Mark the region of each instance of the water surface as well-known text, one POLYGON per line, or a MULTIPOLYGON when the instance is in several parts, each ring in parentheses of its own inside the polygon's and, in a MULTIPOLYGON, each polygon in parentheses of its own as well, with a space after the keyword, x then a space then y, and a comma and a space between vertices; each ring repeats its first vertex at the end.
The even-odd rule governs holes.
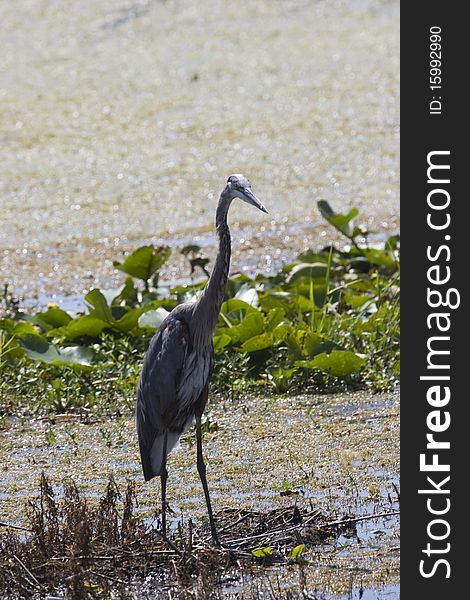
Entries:
MULTIPOLYGON (((26 0, 1 3, 0 128, 0 201, 2 217, 0 232, 0 279, 27 296, 40 292, 81 293, 92 286, 114 287, 122 278, 113 271, 111 261, 143 243, 168 241, 175 246, 208 238, 208 254, 213 256, 212 232, 216 199, 230 172, 243 172, 252 180, 253 188, 271 212, 268 217, 239 202, 230 216, 236 244, 232 270, 268 269, 284 263, 304 247, 317 247, 332 239, 332 230, 321 225, 314 202, 326 197, 339 211, 358 206, 364 224, 373 229, 395 232, 398 227, 398 112, 399 2, 384 0, 341 0, 326 2, 260 0, 256 2, 138 0, 134 3, 106 0, 68 3, 26 0)), ((172 259, 164 274, 173 277, 187 267, 181 259, 172 259)))
MULTIPOLYGON (((212 398, 207 416, 208 424, 204 442, 209 484, 215 512, 228 508, 242 508, 265 511, 296 504, 305 509, 318 509, 334 518, 377 514, 377 518, 357 522, 357 536, 339 538, 307 550, 308 564, 300 580, 298 569, 281 567, 259 574, 257 585, 269 585, 265 577, 279 578, 286 589, 318 589, 328 600, 336 595, 351 598, 354 590, 379 590, 377 598, 397 598, 399 559, 398 516, 379 516, 398 510, 399 444, 398 396, 394 394, 374 395, 363 392, 345 395, 322 395, 267 398, 247 396, 236 399, 212 398), (379 595, 389 585, 389 595, 379 595)), ((111 471, 122 490, 129 478, 135 481, 138 501, 137 513, 152 523, 159 506, 159 481, 143 482, 132 415, 96 422, 88 422, 68 414, 51 423, 46 419, 25 423, 15 419, 6 421, 6 428, 0 432, 0 461, 3 466, 3 491, 0 497, 0 520, 27 525, 25 510, 27 500, 37 495, 39 475, 44 471, 60 496, 62 478, 71 476, 91 503, 102 497, 111 471)), ((180 446, 169 455, 168 502, 173 513, 172 528, 182 519, 187 523, 190 517, 200 524, 206 517, 204 499, 196 468, 195 432, 191 429, 182 439, 180 446)), ((246 579, 237 579, 236 585, 248 591, 254 580, 248 573, 246 579)))

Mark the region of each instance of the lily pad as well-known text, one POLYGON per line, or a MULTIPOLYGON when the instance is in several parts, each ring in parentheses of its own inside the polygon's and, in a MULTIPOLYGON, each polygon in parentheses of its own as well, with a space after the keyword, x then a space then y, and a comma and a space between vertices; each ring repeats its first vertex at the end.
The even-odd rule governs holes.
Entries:
POLYGON ((314 332, 307 332, 303 340, 303 347, 305 351, 306 355, 312 358, 317 355, 322 353, 326 353, 328 354, 332 352, 332 350, 339 348, 338 344, 321 336, 314 332))
POLYGON ((52 344, 48 343, 46 339, 38 335, 27 334, 21 341, 23 347, 27 356, 33 360, 41 361, 50 364, 55 364, 59 366, 68 366, 91 367, 94 357, 94 353, 91 348, 80 346, 70 346, 61 348, 52 344))
POLYGON ((272 331, 281 323, 282 323, 285 317, 285 310, 279 307, 273 309, 269 311, 267 318, 267 330, 272 331))
POLYGON ((132 306, 136 304, 138 300, 138 291, 134 284, 133 278, 129 276, 126 279, 123 287, 119 293, 112 301, 111 305, 117 305, 123 303, 132 306))
POLYGON ((91 315, 83 315, 69 322, 68 325, 53 330, 48 333, 48 337, 62 336, 67 340, 74 340, 80 337, 91 337, 95 338, 99 336, 105 328, 109 327, 109 323, 106 322, 91 315))
POLYGON ((364 249, 363 253, 369 263, 387 268, 393 268, 396 266, 396 262, 394 258, 388 253, 378 249, 364 249))
POLYGON ((231 337, 223 333, 219 335, 215 335, 213 338, 213 342, 214 352, 218 353, 220 351, 231 343, 232 339, 231 337))
POLYGON ((126 258, 124 262, 113 261, 113 265, 118 269, 132 276, 144 281, 147 288, 149 279, 159 270, 168 259, 171 253, 170 247, 165 246, 157 248, 152 245, 140 247, 126 258))
POLYGON ((231 298, 223 303, 221 307, 221 313, 226 316, 239 320, 243 319, 244 315, 253 312, 258 312, 257 309, 250 304, 241 299, 237 298, 231 298))
POLYGON ((44 324, 50 328, 56 328, 67 325, 73 318, 66 312, 58 307, 51 307, 47 311, 39 313, 35 316, 35 321, 43 327, 44 324))
POLYGON ((319 279, 324 280, 327 274, 328 268, 327 264, 318 262, 313 263, 302 263, 295 266, 290 272, 288 280, 289 283, 293 282, 303 277, 311 279, 319 279))
POLYGON ((264 319, 262 314, 255 310, 247 314, 241 323, 230 328, 227 328, 225 333, 230 336, 233 342, 240 342, 242 343, 264 332, 264 319))
POLYGON ((324 200, 319 200, 317 205, 323 217, 332 225, 347 237, 351 239, 362 232, 353 226, 353 220, 359 212, 357 208, 353 208, 345 215, 334 211, 328 202, 324 200))
POLYGON ((113 323, 115 320, 112 314, 111 309, 108 304, 104 295, 100 290, 95 288, 88 293, 85 297, 85 301, 89 304, 89 311, 92 316, 108 323, 113 323))
POLYGON ((298 311, 302 313, 312 311, 312 304, 310 300, 304 296, 294 294, 290 292, 279 292, 267 292, 261 295, 260 296, 260 307, 264 312, 268 312, 272 309, 277 308, 283 308, 286 312, 293 311, 298 311))
POLYGON ((139 327, 149 327, 156 330, 160 326, 164 319, 168 316, 169 312, 162 307, 158 307, 158 308, 154 310, 150 310, 145 312, 139 317, 138 322, 139 327))
POLYGON ((141 307, 128 310, 121 318, 114 323, 114 328, 124 333, 128 333, 132 331, 135 327, 139 326, 139 319, 145 312, 149 312, 146 307, 141 307))
POLYGON ((243 352, 253 352, 261 350, 272 347, 273 343, 273 340, 271 335, 267 333, 264 333, 253 337, 244 342, 241 348, 243 352))
POLYGON ((272 333, 273 337, 276 342, 281 342, 287 339, 288 336, 292 334, 295 330, 291 324, 287 323, 281 323, 275 327, 272 333))
POLYGON ((315 356, 313 360, 307 361, 298 361, 295 365, 306 367, 314 368, 339 378, 346 378, 361 369, 366 362, 366 358, 363 356, 350 351, 338 350, 333 350, 330 354, 322 353, 315 356))

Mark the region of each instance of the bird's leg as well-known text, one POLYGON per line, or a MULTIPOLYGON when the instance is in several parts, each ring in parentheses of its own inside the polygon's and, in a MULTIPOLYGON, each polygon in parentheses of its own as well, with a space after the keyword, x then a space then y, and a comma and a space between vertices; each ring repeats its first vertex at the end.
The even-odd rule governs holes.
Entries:
POLYGON ((212 510, 206 475, 206 467, 203 459, 202 448, 202 439, 201 416, 196 415, 196 424, 197 446, 197 467, 201 480, 204 492, 208 513, 212 537, 215 545, 220 547, 220 544, 216 528, 212 510))
POLYGON ((168 473, 166 468, 167 448, 167 433, 165 430, 163 442, 163 446, 162 461, 160 470, 161 486, 162 512, 162 534, 166 539, 166 485, 168 473))

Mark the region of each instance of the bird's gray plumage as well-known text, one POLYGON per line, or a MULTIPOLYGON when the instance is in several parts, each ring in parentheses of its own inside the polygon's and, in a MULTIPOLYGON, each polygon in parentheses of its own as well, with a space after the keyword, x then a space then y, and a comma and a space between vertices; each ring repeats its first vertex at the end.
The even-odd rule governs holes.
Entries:
POLYGON ((212 369, 213 352, 212 339, 223 298, 230 265, 231 245, 230 232, 227 223, 227 214, 232 200, 237 197, 265 212, 265 208, 252 192, 248 180, 242 175, 231 175, 221 193, 216 212, 216 228, 219 241, 219 250, 212 273, 198 301, 180 305, 173 310, 162 323, 152 339, 145 356, 137 392, 136 420, 142 465, 145 481, 160 474, 162 482, 162 524, 165 531, 166 456, 178 442, 180 436, 196 418, 198 462, 198 468, 204 488, 214 542, 217 540, 205 475, 205 467, 202 457, 202 439, 200 419, 207 400, 209 382, 212 369))
POLYGON ((137 417, 139 444, 144 475, 146 481, 159 474, 162 458, 162 439, 164 432, 168 432, 167 454, 177 444, 180 436, 193 422, 195 414, 195 406, 209 378, 212 362, 212 343, 196 352, 193 341, 195 332, 191 325, 196 303, 186 303, 175 308, 162 323, 156 334, 152 339, 145 357, 137 393, 137 417))

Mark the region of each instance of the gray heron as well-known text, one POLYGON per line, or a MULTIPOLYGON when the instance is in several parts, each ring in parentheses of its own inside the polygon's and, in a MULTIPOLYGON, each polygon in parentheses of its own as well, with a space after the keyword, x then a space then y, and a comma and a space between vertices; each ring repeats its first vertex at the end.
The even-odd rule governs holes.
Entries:
POLYGON ((238 198, 266 213, 266 208, 252 192, 249 181, 241 174, 230 175, 220 196, 216 212, 216 228, 219 244, 218 252, 213 270, 198 300, 179 305, 166 317, 153 337, 146 352, 137 391, 136 422, 143 473, 146 482, 159 475, 161 482, 162 534, 166 539, 166 511, 167 455, 176 445, 180 437, 195 420, 196 426, 197 456, 197 468, 203 487, 213 541, 218 546, 219 541, 212 510, 202 450, 201 417, 207 402, 213 363, 213 348, 212 339, 223 300, 229 270, 231 251, 231 238, 227 220, 228 211, 233 199, 238 198))

